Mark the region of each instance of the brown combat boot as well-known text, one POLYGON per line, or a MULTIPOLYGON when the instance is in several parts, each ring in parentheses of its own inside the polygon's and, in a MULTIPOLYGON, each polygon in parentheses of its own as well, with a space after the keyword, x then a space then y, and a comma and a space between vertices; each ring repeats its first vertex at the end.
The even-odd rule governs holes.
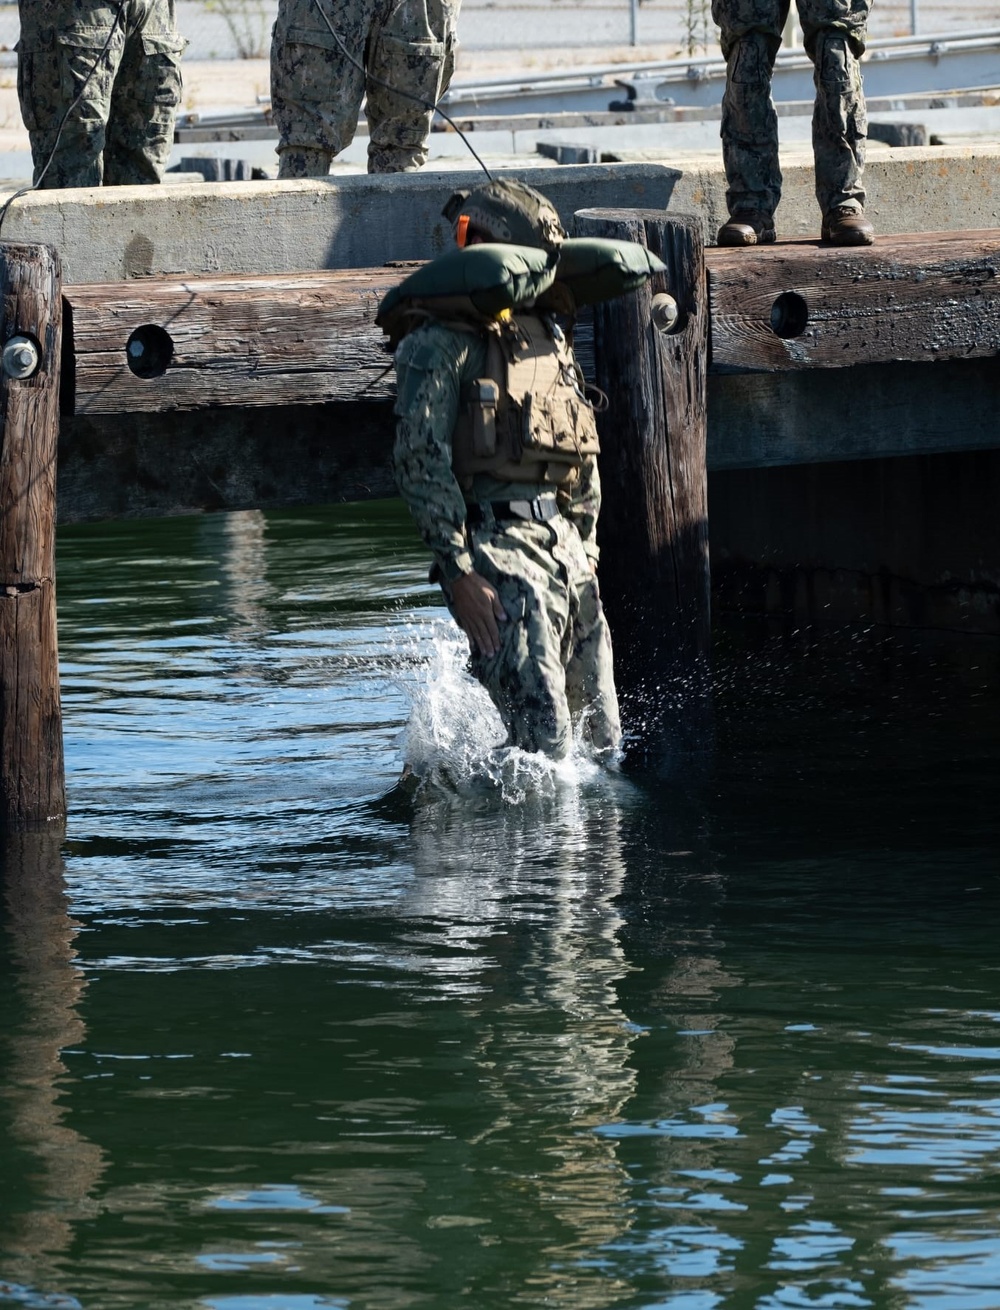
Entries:
POLYGON ((719 230, 716 241, 719 246, 738 247, 774 243, 776 239, 775 227, 771 216, 755 212, 736 211, 719 230))
POLYGON ((875 235, 873 225, 866 218, 863 211, 846 206, 838 206, 829 211, 823 218, 821 236, 822 241, 831 244, 841 246, 870 245, 874 243, 875 235))

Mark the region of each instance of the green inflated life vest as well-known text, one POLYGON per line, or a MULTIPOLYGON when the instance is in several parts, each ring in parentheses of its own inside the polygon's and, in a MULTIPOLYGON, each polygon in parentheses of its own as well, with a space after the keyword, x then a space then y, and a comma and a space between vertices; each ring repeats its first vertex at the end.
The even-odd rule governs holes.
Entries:
POLYGON ((554 302, 552 307, 566 312, 619 297, 639 288, 655 273, 666 272, 666 265, 654 254, 637 242, 600 238, 575 238, 564 241, 560 247, 553 287, 542 295, 542 303, 554 302), (566 303, 566 292, 571 298, 571 304, 566 303))
POLYGON ((580 238, 563 241, 557 254, 533 247, 487 243, 451 250, 415 270, 383 297, 375 317, 394 345, 414 326, 428 317, 477 323, 489 322, 506 312, 533 305, 569 314, 581 308, 634 291, 655 273, 667 271, 660 259, 638 243, 600 238, 580 238))
POLYGON ((429 315, 436 318, 486 322, 521 305, 533 303, 551 284, 555 275, 555 255, 545 250, 506 244, 482 243, 462 249, 456 247, 417 269, 386 294, 378 308, 376 322, 394 342, 429 315))

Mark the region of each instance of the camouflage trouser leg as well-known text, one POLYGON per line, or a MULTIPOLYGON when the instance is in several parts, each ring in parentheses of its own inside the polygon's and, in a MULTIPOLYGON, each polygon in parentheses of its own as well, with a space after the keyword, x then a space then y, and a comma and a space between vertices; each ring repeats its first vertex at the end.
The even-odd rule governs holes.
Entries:
POLYGON ((749 33, 737 42, 727 62, 727 83, 723 98, 721 132, 723 143, 723 158, 727 181, 726 201, 729 214, 752 213, 772 217, 780 199, 782 182, 778 153, 777 119, 770 92, 771 71, 774 57, 769 39, 758 33, 749 33))
POLYGON ((720 28, 720 44, 727 63, 727 80, 722 105, 721 133, 727 185, 727 205, 729 213, 753 213, 771 218, 780 199, 782 182, 778 156, 778 124, 771 96, 771 75, 788 9, 788 0, 713 0, 713 18, 720 28))
POLYGON ((180 64, 183 41, 177 36, 174 21, 174 0, 147 0, 147 10, 142 28, 129 34, 113 89, 104 156, 104 185, 122 185, 160 182, 172 148, 174 122, 182 91, 180 64))
POLYGON ((867 131, 867 121, 859 58, 865 47, 868 0, 841 0, 798 0, 806 49, 813 61, 816 96, 812 128, 815 163, 816 196, 823 214, 840 205, 863 211, 866 195, 862 182, 867 131))
MULTIPOLYGON (((713 17, 719 26, 722 51, 728 62, 721 129, 729 211, 748 210, 772 214, 780 196, 777 122, 770 94, 771 71, 788 11, 788 0, 713 0, 713 17)), ((866 197, 861 181, 867 125, 858 59, 864 51, 870 0, 797 0, 806 51, 814 63, 815 101, 813 132, 817 198, 824 213, 839 205, 862 209, 866 197)))
POLYGON ((592 575, 577 588, 570 641, 566 662, 566 694, 571 716, 582 736, 599 755, 615 751, 621 740, 621 723, 613 672, 611 637, 600 599, 596 576, 592 575))
POLYGON ((40 183, 44 187, 91 186, 106 182, 157 182, 171 147, 174 114, 180 99, 179 59, 183 44, 173 26, 173 0, 127 0, 122 4, 84 0, 21 0, 22 33, 18 48, 18 90, 23 117, 31 143, 36 183, 51 155, 51 161, 40 183))
POLYGON ((599 754, 612 752, 622 737, 613 676, 611 642, 594 578, 575 528, 566 520, 558 519, 549 524, 526 523, 478 529, 472 538, 475 568, 496 587, 508 618, 500 623, 501 649, 492 657, 472 655, 471 670, 487 690, 507 727, 509 744, 561 759, 571 751, 574 725, 599 754))
POLYGON ((319 0, 337 37, 333 35, 316 9, 315 0, 279 0, 278 16, 272 34, 271 61, 272 114, 279 133, 279 177, 297 177, 327 175, 332 159, 350 143, 354 136, 364 92, 364 65, 366 45, 376 8, 376 0, 319 0), (340 38, 352 59, 341 49, 336 37, 340 38))
POLYGON ((458 0, 391 0, 373 29, 368 51, 367 116, 369 127, 368 172, 414 171, 426 162, 433 107, 449 85, 454 67, 455 32, 459 5, 458 0))
POLYGON ((18 46, 18 91, 22 117, 29 134, 34 168, 34 182, 44 187, 95 186, 103 182, 103 155, 113 84, 125 45, 125 22, 119 20, 117 6, 94 3, 74 20, 74 7, 40 0, 20 0, 21 34, 18 46), (84 95, 59 132, 65 114, 82 90, 84 95), (51 155, 51 161, 42 178, 41 174, 51 155))

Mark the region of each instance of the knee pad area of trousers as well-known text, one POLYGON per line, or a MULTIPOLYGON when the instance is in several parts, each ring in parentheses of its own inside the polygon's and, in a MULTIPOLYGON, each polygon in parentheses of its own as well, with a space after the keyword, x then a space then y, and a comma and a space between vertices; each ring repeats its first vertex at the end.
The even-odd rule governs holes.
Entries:
POLYGON ((820 32, 816 41, 815 63, 817 80, 823 85, 835 88, 848 88, 853 84, 858 63, 852 51, 847 36, 839 31, 820 32))
POLYGON ((730 55, 729 64, 729 80, 738 85, 769 85, 771 78, 775 53, 772 42, 763 33, 750 32, 740 38, 736 43, 730 55))

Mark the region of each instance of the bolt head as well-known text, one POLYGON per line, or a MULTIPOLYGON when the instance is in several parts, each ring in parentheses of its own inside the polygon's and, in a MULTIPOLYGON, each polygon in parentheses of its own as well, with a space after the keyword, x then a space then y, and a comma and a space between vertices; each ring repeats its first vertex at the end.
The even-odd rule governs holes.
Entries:
POLYGON ((659 293, 653 296, 651 304, 651 315, 654 324, 660 332, 669 333, 677 324, 679 317, 679 308, 673 297, 665 293, 659 293))
POLYGON ((0 357, 0 364, 5 375, 16 380, 24 380, 32 376, 39 368, 41 361, 41 355, 37 344, 30 338, 23 336, 11 337, 4 345, 0 357))

